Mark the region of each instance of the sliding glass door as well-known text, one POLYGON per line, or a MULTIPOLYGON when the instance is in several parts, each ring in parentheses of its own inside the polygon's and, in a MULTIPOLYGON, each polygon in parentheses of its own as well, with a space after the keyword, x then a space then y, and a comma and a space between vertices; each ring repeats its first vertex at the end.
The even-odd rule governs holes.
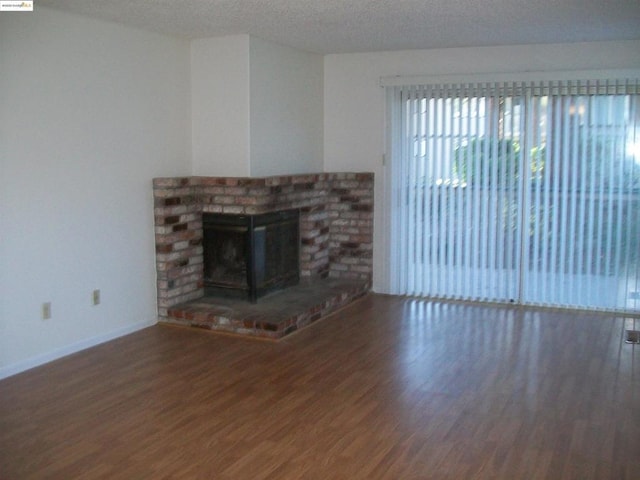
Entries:
POLYGON ((440 85, 388 88, 391 124, 391 186, 390 285, 393 293, 476 300, 632 311, 640 309, 640 280, 638 256, 640 251, 640 151, 638 86, 634 83, 586 82, 585 83, 440 85))

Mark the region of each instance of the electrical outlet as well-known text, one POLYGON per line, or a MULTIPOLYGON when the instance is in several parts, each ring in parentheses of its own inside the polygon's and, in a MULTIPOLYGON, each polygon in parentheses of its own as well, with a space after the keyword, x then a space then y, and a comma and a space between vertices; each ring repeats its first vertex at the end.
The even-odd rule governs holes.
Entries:
POLYGON ((100 303, 100 291, 101 290, 97 289, 93 291, 93 298, 92 296, 93 301, 93 305, 99 305, 100 303))
POLYGON ((46 320, 51 318, 51 302, 46 302, 42 304, 42 320, 46 320))

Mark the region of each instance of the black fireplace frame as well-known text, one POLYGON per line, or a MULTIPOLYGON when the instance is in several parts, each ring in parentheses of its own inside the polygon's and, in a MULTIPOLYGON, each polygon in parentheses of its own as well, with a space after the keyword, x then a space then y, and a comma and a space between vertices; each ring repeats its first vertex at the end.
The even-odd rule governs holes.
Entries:
POLYGON ((239 297, 246 297, 251 303, 256 303, 259 298, 271 292, 290 286, 298 284, 300 279, 300 263, 299 259, 300 245, 300 209, 290 209, 260 214, 249 215, 239 214, 203 213, 204 277, 204 285, 205 295, 212 296, 239 297), (246 284, 240 285, 231 285, 214 281, 207 277, 207 270, 210 264, 209 254, 207 250, 207 243, 211 241, 211 236, 225 230, 243 234, 246 247, 244 254, 244 259, 246 266, 246 284), (266 266, 266 230, 283 224, 290 225, 294 233, 295 252, 288 260, 296 265, 287 272, 274 280, 266 278, 268 274, 266 266))

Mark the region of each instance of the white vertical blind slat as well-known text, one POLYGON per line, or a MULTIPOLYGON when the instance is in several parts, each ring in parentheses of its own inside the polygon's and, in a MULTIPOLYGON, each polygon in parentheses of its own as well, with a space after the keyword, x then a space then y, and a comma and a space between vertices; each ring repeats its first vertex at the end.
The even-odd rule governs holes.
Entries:
MULTIPOLYGON (((472 266, 472 270, 469 274, 470 281, 474 284, 469 290, 473 292, 470 296, 471 299, 479 299, 481 296, 480 289, 477 284, 477 278, 473 278, 474 274, 477 276, 477 271, 482 268, 482 242, 481 213, 481 199, 480 190, 477 184, 473 184, 468 176, 467 181, 469 182, 468 186, 471 190, 473 194, 473 206, 474 210, 473 223, 471 234, 473 238, 473 245, 474 249, 472 266)), ((486 114, 487 98, 480 95, 477 99, 478 110, 475 119, 476 125, 475 134, 479 137, 481 133, 484 134, 484 117, 486 114)), ((469 148, 469 154, 476 156, 479 152, 479 143, 476 143, 473 148, 469 148)))
MULTIPOLYGON (((539 275, 539 267, 540 259, 538 247, 539 232, 533 228, 532 235, 521 235, 520 254, 520 275, 518 276, 519 286, 516 298, 523 298, 531 282, 529 277, 539 275), (527 271, 531 272, 529 276, 525 275, 527 271)), ((542 213, 542 202, 540 184, 537 180, 535 171, 537 163, 536 156, 532 153, 531 168, 527 169, 528 176, 521 175, 521 182, 519 182, 520 196, 527 202, 522 210, 530 213, 531 217, 540 217, 542 213), (532 188, 527 189, 523 186, 527 183, 527 177, 532 183, 532 188)), ((533 146, 540 144, 540 131, 535 125, 535 119, 539 118, 539 103, 536 97, 522 100, 524 110, 521 114, 520 130, 525 132, 523 141, 525 150, 532 151, 533 146), (531 116, 532 120, 524 124, 521 119, 531 116)), ((529 216, 518 214, 518 221, 521 229, 528 229, 532 228, 529 216)))
MULTIPOLYGON (((434 222, 431 194, 429 187, 434 178, 431 143, 426 136, 425 137, 425 167, 426 173, 423 188, 425 218, 423 238, 423 242, 424 258, 422 268, 425 285, 424 291, 432 292, 434 288, 434 274, 433 270, 430 266, 433 256, 432 236, 430 233, 430 227, 434 222)), ((429 90, 427 90, 423 104, 425 120, 425 135, 431 130, 433 123, 431 119, 431 109, 429 104, 431 95, 429 90)))
MULTIPOLYGON (((468 298, 472 297, 472 284, 469 277, 471 272, 472 258, 472 245, 475 238, 471 233, 473 224, 472 221, 473 204, 472 191, 466 187, 462 179, 456 178, 459 183, 459 187, 465 206, 464 245, 462 277, 463 286, 462 291, 462 298, 468 298)), ((477 99, 473 98, 467 88, 465 93, 466 105, 465 104, 464 115, 465 119, 463 131, 467 134, 463 137, 463 141, 469 142, 473 126, 472 119, 472 111, 477 108, 477 99)))
POLYGON ((496 260, 495 262, 498 239, 496 233, 498 194, 497 190, 499 181, 497 174, 498 158, 500 157, 501 147, 499 140, 499 133, 501 128, 500 119, 502 106, 500 91, 496 84, 491 91, 492 102, 494 106, 491 110, 491 121, 489 127, 491 134, 489 142, 485 142, 484 148, 486 153, 484 157, 485 163, 484 176, 487 195, 485 195, 486 209, 486 214, 482 221, 486 223, 488 231, 488 237, 486 247, 487 253, 486 264, 483 270, 486 285, 490 288, 485 294, 485 300, 492 300, 491 289, 497 278, 496 260))
MULTIPOLYGON (((434 240, 438 242, 437 253, 436 269, 438 273, 437 284, 437 295, 447 297, 446 281, 447 283, 447 269, 445 247, 446 249, 447 232, 446 227, 447 217, 444 213, 444 199, 439 195, 435 195, 434 197, 437 213, 438 211, 438 222, 434 240)), ((434 119, 437 123, 436 138, 434 145, 435 157, 437 168, 437 179, 443 178, 442 163, 438 160, 444 153, 444 149, 441 139, 443 133, 445 120, 444 103, 444 98, 442 98, 442 92, 438 91, 435 100, 435 106, 436 118, 434 119)))
MULTIPOLYGON (((455 255, 457 288, 456 289, 456 296, 459 298, 464 298, 466 294, 465 288, 463 271, 465 262, 464 255, 464 246, 465 240, 463 232, 466 230, 466 213, 465 202, 463 196, 463 190, 459 184, 455 179, 453 185, 457 208, 457 221, 456 238, 455 242, 456 250, 455 255)), ((463 120, 463 111, 466 92, 461 88, 458 92, 457 105, 458 114, 455 118, 455 122, 454 131, 457 136, 461 137, 464 131, 463 120)))
POLYGON ((417 135, 416 142, 417 155, 416 162, 416 171, 415 175, 417 188, 416 189, 416 222, 419 227, 416 238, 416 263, 414 271, 415 292, 423 292, 424 285, 421 266, 424 262, 423 254, 424 252, 423 242, 424 222, 424 198, 425 192, 423 187, 425 175, 424 168, 425 163, 424 148, 424 144, 421 140, 424 136, 424 118, 423 107, 424 99, 420 97, 416 99, 416 113, 417 111, 416 126, 417 135))
MULTIPOLYGON (((597 192, 596 183, 596 168, 589 168, 585 173, 585 182, 589 187, 588 207, 585 212, 586 226, 586 232, 597 231, 600 227, 599 217, 595 214, 598 212, 598 203, 603 204, 595 200, 597 192)), ((587 280, 583 288, 590 290, 594 288, 594 284, 593 280, 594 276, 601 274, 601 263, 598 258, 596 246, 593 235, 586 235, 585 244, 585 249, 588 267, 587 272, 587 280)), ((594 144, 596 139, 592 136, 592 140, 585 140, 587 151, 587 158, 590 164, 594 165, 595 151, 594 144)), ((591 96, 589 99, 589 110, 593 112, 597 115, 597 97, 591 96)))
MULTIPOLYGON (((480 263, 477 276, 479 276, 480 285, 487 285, 487 280, 486 273, 488 262, 488 252, 490 248, 489 241, 489 227, 485 219, 489 216, 488 197, 484 192, 488 192, 488 183, 487 164, 486 159, 488 158, 488 142, 478 143, 473 152, 473 156, 474 160, 468 160, 468 164, 473 165, 473 174, 480 177, 474 182, 474 188, 480 189, 480 196, 479 196, 481 207, 480 214, 477 219, 477 223, 480 233, 480 241, 479 245, 480 263), (480 164, 480 159, 486 160, 481 163, 480 164)), ((491 115, 485 115, 484 127, 488 135, 492 135, 491 128, 491 115)), ((483 290, 479 297, 481 300, 487 300, 486 291, 483 290)), ((494 106, 493 100, 488 92, 488 105, 494 106)), ((493 108, 489 108, 489 112, 493 112, 493 108)))
POLYGON ((419 135, 418 124, 420 116, 420 110, 419 106, 421 97, 416 89, 412 97, 411 108, 412 131, 410 141, 410 146, 412 154, 411 159, 410 170, 408 207, 410 219, 413 226, 408 247, 410 259, 410 272, 408 280, 411 293, 415 295, 419 292, 416 287, 417 247, 418 245, 417 240, 421 237, 422 233, 418 227, 417 207, 418 199, 418 189, 414 187, 417 183, 417 168, 419 160, 419 147, 418 143, 419 135))
POLYGON ((554 152, 549 165, 552 173, 552 195, 550 199, 549 206, 551 212, 551 229, 549 237, 550 243, 548 246, 548 255, 550 255, 550 262, 549 269, 544 272, 544 277, 541 282, 541 287, 546 290, 540 300, 544 303, 554 304, 556 301, 555 297, 558 287, 553 280, 554 276, 550 273, 560 270, 559 261, 559 246, 558 241, 560 237, 558 233, 559 229, 559 222, 562 204, 560 204, 561 176, 557 172, 561 171, 562 166, 561 159, 562 146, 557 137, 562 131, 562 120, 563 101, 562 97, 554 96, 552 98, 555 107, 552 110, 554 130, 556 134, 556 138, 552 137, 552 140, 554 152))

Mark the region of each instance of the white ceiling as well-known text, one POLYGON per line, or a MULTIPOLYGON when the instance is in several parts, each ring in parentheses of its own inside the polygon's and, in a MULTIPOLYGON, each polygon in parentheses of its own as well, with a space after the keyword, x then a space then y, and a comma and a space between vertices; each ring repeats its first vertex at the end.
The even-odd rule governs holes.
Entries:
POLYGON ((44 5, 163 33, 192 39, 233 34, 248 34, 288 46, 321 54, 409 49, 554 43, 640 39, 640 0, 37 0, 34 6, 44 5))

